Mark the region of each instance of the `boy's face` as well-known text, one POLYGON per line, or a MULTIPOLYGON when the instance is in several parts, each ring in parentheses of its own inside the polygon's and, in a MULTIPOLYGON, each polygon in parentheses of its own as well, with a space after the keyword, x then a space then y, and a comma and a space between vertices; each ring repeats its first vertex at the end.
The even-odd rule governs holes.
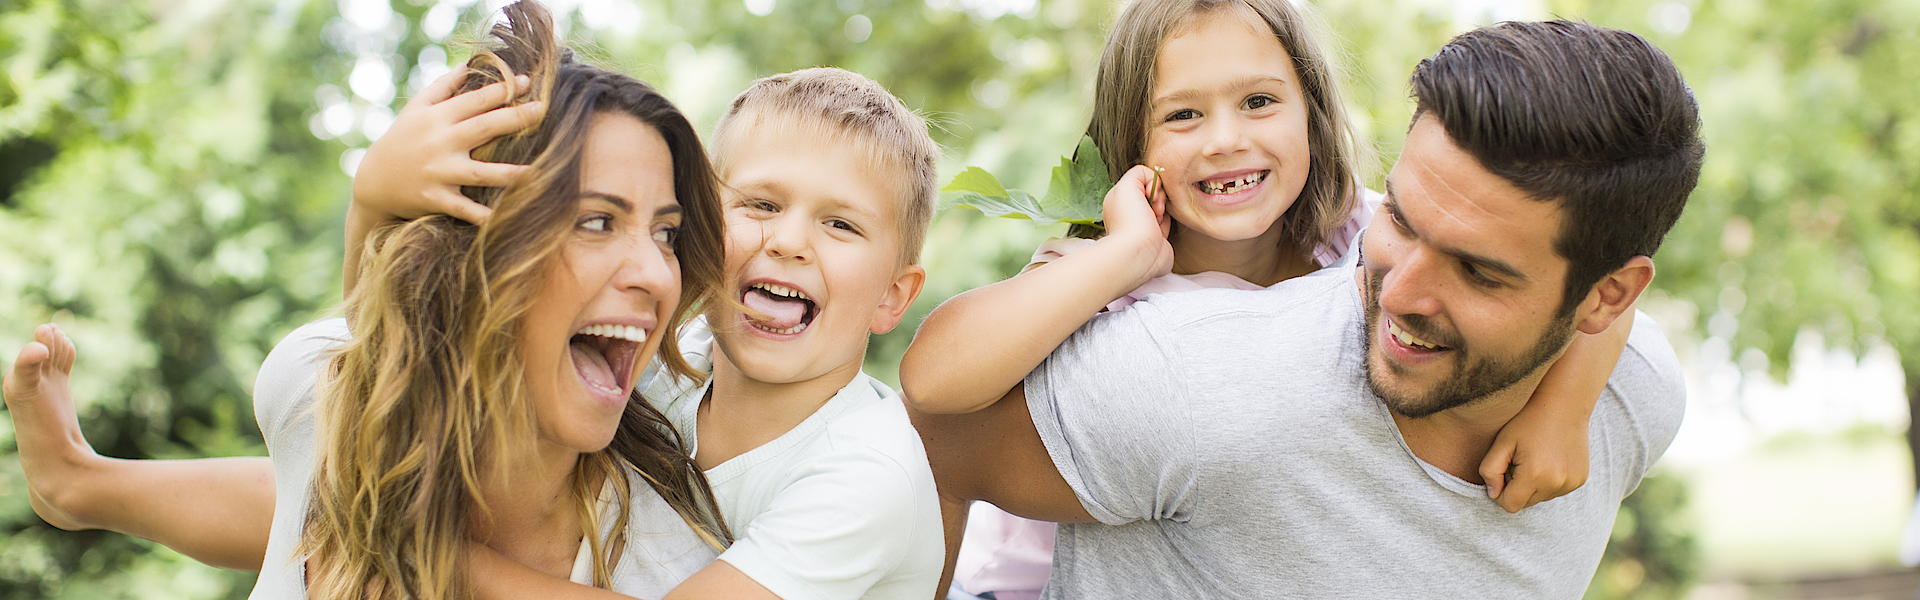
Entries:
POLYGON ((761 117, 737 124, 725 175, 727 293, 753 312, 717 303, 708 314, 720 350, 751 380, 764 383, 798 383, 833 374, 849 374, 861 368, 868 333, 886 333, 896 325, 920 289, 925 271, 916 265, 901 265, 900 198, 892 179, 875 172, 865 144, 830 140, 810 128, 761 117))

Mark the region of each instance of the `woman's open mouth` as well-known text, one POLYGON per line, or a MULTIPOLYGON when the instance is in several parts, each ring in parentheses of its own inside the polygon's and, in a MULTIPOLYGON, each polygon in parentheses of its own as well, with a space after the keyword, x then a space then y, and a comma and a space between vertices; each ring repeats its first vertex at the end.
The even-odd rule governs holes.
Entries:
POLYGON ((742 293, 741 301, 749 310, 746 320, 754 328, 773 334, 788 335, 800 333, 807 328, 818 313, 817 305, 804 293, 777 283, 762 282, 749 285, 742 293))
POLYGON ((649 333, 647 329, 631 326, 602 324, 584 327, 570 339, 570 352, 577 374, 590 390, 615 398, 624 398, 628 393, 634 373, 636 358, 649 333))

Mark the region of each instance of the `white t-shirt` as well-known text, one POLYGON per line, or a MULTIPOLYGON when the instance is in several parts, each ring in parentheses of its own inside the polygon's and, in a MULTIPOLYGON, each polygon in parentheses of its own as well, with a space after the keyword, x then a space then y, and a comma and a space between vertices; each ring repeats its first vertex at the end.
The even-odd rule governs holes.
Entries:
MULTIPOLYGON (((331 350, 350 338, 345 320, 337 318, 313 322, 292 332, 265 358, 254 388, 255 413, 268 447, 275 475, 276 504, 264 563, 250 598, 256 600, 304 600, 304 560, 292 555, 301 538, 317 453, 314 386, 331 350)), ((657 598, 712 561, 717 553, 635 472, 628 472, 631 491, 627 545, 612 575, 613 591, 645 598, 657 598)), ((591 564, 584 539, 571 580, 591 585, 591 564)), ((603 507, 607 523, 616 507, 610 503, 603 507)))
MULTIPOLYGON (((719 557, 785 600, 926 599, 933 596, 944 564, 943 531, 935 487, 922 442, 893 390, 862 372, 804 421, 776 439, 705 472, 736 542, 719 557)), ((697 446, 697 412, 711 381, 660 376, 657 362, 640 381, 645 392, 687 441, 690 455, 697 446)), ((684 327, 679 342, 684 357, 696 369, 711 373, 713 338, 702 317, 684 327)))

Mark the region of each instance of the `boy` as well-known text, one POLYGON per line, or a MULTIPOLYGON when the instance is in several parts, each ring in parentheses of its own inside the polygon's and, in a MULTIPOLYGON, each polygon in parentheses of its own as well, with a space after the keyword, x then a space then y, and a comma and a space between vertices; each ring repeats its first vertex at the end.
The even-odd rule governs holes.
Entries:
MULTIPOLYGON (((786 598, 924 598, 936 588, 944 554, 934 483, 920 442, 894 392, 861 372, 867 333, 892 330, 917 295, 926 275, 915 263, 932 212, 938 151, 920 119, 876 83, 841 69, 810 69, 760 80, 736 99, 716 130, 713 151, 726 192, 728 282, 703 321, 684 328, 681 347, 690 363, 713 374, 706 382, 644 374, 645 394, 672 420, 710 481, 737 542, 667 597, 786 598)), ((142 470, 149 478, 87 481, 87 494, 46 494, 96 503, 110 496, 118 511, 68 519, 62 502, 36 502, 61 527, 130 530, 223 566, 258 569, 272 503, 271 467, 259 459, 120 462, 116 475, 142 470), (225 501, 219 513, 179 511, 195 488, 225 501), (198 523, 201 514, 221 523, 198 523)), ((566 584, 478 547, 471 568, 481 595, 594 595, 608 592, 566 584)), ((43 475, 43 485, 74 486, 80 474, 43 475)), ((62 420, 77 439, 70 406, 55 406, 62 420)), ((433 187, 477 182, 412 182, 393 185, 433 187)), ((355 192, 379 191, 363 174, 355 192)), ((384 198, 424 197, 385 190, 384 198)))

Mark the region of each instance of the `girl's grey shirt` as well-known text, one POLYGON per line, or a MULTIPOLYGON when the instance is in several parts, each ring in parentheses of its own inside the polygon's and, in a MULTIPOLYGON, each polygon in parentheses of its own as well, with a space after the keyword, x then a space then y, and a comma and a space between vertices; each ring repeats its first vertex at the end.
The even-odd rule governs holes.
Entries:
POLYGON ((1124 312, 1101 315, 1079 330, 1024 382, 1032 418, 1055 465, 1097 523, 1061 524, 1046 598, 1580 598, 1607 544, 1619 504, 1666 449, 1682 421, 1685 387, 1676 358, 1657 325, 1641 314, 1589 424, 1590 475, 1583 488, 1511 515, 1488 498, 1486 488, 1455 477, 1413 456, 1383 402, 1368 390, 1364 372, 1362 304, 1348 264, 1257 291, 1213 290, 1151 296, 1124 312))
MULTIPOLYGON (((249 598, 253 600, 302 600, 306 597, 304 585, 304 558, 293 554, 304 529, 312 477, 317 463, 316 382, 332 350, 350 338, 345 319, 336 318, 313 322, 294 331, 275 347, 263 363, 254 388, 255 414, 269 450, 275 477, 275 509, 262 571, 249 598)), ((607 503, 604 522, 611 522, 612 510, 629 510, 628 545, 612 574, 613 590, 635 597, 660 598, 675 585, 712 561, 719 553, 696 535, 688 524, 634 472, 628 472, 632 501, 626 508, 607 503)), ((584 540, 571 579, 581 583, 591 583, 591 569, 584 540)))

